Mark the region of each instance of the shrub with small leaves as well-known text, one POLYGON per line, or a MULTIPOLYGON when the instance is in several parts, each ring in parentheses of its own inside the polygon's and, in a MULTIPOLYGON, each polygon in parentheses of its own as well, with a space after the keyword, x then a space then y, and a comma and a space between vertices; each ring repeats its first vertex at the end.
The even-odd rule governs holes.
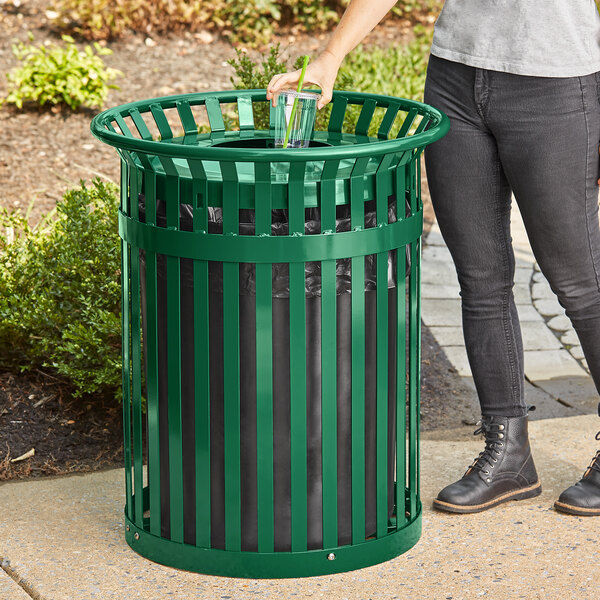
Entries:
POLYGON ((89 45, 80 51, 70 36, 62 35, 64 46, 53 43, 38 46, 23 43, 13 44, 13 53, 22 64, 7 72, 8 86, 8 94, 0 103, 11 103, 22 109, 25 102, 33 102, 43 107, 47 103, 55 105, 63 103, 75 110, 82 106, 93 108, 102 108, 110 88, 117 89, 119 87, 108 82, 123 73, 115 69, 106 67, 101 57, 113 53, 110 49, 101 47, 96 41, 93 48, 89 45))
POLYGON ((121 379, 120 268, 120 253, 117 223, 118 203, 116 186, 95 179, 91 188, 81 183, 81 188, 68 191, 57 205, 56 211, 35 227, 30 227, 22 215, 3 209, 0 213, 0 368, 44 369, 72 385, 76 396, 86 393, 119 396, 121 379))

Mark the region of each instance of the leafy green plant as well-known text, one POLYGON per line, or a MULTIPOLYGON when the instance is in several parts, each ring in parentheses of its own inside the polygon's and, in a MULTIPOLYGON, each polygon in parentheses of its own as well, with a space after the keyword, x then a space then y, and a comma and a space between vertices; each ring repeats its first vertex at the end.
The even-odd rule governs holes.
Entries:
POLYGON ((112 54, 111 50, 94 43, 94 48, 88 45, 83 50, 79 50, 70 36, 63 35, 62 38, 66 45, 53 44, 37 46, 23 43, 13 44, 13 53, 22 64, 7 72, 8 86, 8 94, 0 103, 11 103, 22 109, 24 102, 31 101, 43 106, 47 103, 56 104, 63 103, 75 110, 81 106, 102 107, 109 89, 119 87, 108 82, 122 73, 118 70, 106 67, 101 57, 112 54))
POLYGON ((35 227, 30 227, 22 215, 3 209, 0 213, 0 368, 45 369, 72 385, 76 396, 87 393, 119 395, 121 378, 120 289, 120 256, 117 232, 117 187, 96 179, 90 188, 81 181, 81 188, 68 191, 57 205, 55 212, 35 227))
POLYGON ((402 0, 395 5, 392 9, 392 13, 397 16, 413 21, 418 21, 421 16, 439 12, 440 9, 443 2, 440 0, 402 0))

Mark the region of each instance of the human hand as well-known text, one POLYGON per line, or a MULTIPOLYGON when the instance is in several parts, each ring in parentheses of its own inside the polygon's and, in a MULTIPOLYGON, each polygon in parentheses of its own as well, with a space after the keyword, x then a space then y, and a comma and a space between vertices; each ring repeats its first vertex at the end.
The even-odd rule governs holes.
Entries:
MULTIPOLYGON (((321 55, 307 66, 304 79, 304 85, 318 85, 321 89, 321 95, 317 104, 317 109, 324 107, 327 103, 331 101, 333 88, 338 71, 341 64, 341 60, 326 49, 321 55)), ((302 70, 298 70, 286 73, 278 74, 272 78, 267 87, 267 99, 272 101, 273 108, 276 104, 276 98, 279 92, 283 90, 290 89, 296 90, 302 70)))

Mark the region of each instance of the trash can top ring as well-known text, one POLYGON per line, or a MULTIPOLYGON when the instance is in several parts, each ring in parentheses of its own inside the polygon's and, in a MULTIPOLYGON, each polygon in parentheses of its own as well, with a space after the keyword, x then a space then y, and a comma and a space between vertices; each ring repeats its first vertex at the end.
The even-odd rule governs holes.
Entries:
POLYGON ((333 91, 332 110, 327 132, 331 139, 340 139, 349 135, 341 132, 348 105, 358 105, 362 107, 351 143, 344 145, 298 149, 283 149, 197 145, 199 127, 191 107, 205 106, 211 130, 210 141, 224 140, 226 133, 221 104, 237 104, 240 138, 251 138, 255 132, 263 131, 254 129, 253 106, 259 103, 266 103, 266 89, 198 93, 161 97, 129 103, 103 111, 92 119, 91 128, 93 135, 105 143, 118 149, 146 155, 202 160, 248 162, 296 162, 350 159, 388 155, 422 148, 444 136, 449 130, 449 119, 442 111, 420 102, 384 95, 343 91, 333 91), (367 135, 376 108, 386 109, 375 139, 367 135), (165 111, 177 114, 183 135, 175 138, 165 111), (389 140, 388 135, 400 111, 407 113, 397 137, 389 140), (160 136, 160 140, 154 139, 142 114, 153 121, 160 136), (180 139, 183 143, 173 143, 174 139, 180 139))

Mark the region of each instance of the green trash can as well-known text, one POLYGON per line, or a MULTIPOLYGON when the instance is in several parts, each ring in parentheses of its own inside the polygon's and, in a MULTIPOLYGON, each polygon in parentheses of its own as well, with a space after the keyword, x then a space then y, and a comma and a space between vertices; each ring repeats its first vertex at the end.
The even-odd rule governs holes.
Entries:
POLYGON ((99 113, 91 123, 92 134, 118 150, 121 158, 121 198, 118 229, 122 242, 123 389, 127 543, 139 554, 162 564, 202 573, 240 577, 300 577, 345 571, 383 562, 411 548, 421 536, 419 485, 420 238, 422 230, 419 157, 424 147, 446 134, 450 125, 444 113, 422 103, 381 95, 334 91, 327 131, 316 131, 307 149, 273 149, 273 129, 255 129, 254 115, 265 110, 265 90, 241 90, 165 97, 127 104, 99 113), (198 122, 206 115, 211 131, 202 134, 198 122), (224 115, 234 113, 235 128, 226 129, 224 115))

